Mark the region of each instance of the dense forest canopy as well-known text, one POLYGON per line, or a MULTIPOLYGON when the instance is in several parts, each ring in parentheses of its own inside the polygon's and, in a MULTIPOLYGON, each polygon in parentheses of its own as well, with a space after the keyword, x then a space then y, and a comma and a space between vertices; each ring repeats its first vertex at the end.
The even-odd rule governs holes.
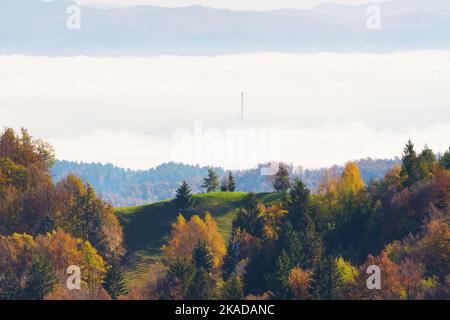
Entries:
POLYGON ((18 135, 11 129, 6 129, 0 137, 0 299, 42 298, 46 295, 70 298, 74 292, 69 292, 65 287, 65 278, 66 268, 70 265, 78 265, 85 276, 83 280, 89 290, 76 293, 78 297, 94 297, 107 295, 102 288, 102 276, 107 270, 108 264, 124 254, 122 229, 111 205, 98 198, 93 188, 74 175, 70 175, 54 185, 48 169, 55 161, 54 153, 50 145, 31 137, 24 128, 18 135))
MULTIPOLYGON (((418 152, 411 141, 406 144, 399 164, 392 166, 382 178, 365 181, 357 162, 348 162, 342 170, 325 170, 314 191, 286 165, 281 164, 276 175, 270 178, 273 201, 269 204, 260 203, 255 193, 247 192, 244 199, 234 204, 235 214, 225 237, 211 211, 198 209, 196 192, 187 179, 181 179, 174 200, 165 202, 178 217, 173 221, 171 236, 161 248, 161 255, 147 270, 148 280, 131 286, 124 283, 123 268, 127 266, 124 256, 126 252, 123 229, 112 206, 97 196, 92 186, 71 173, 55 184, 49 173, 55 159, 52 147, 40 140, 32 138, 24 128, 19 134, 8 128, 0 136, 0 299, 296 299, 450 299, 450 149, 440 157, 427 147, 418 152), (377 290, 372 290, 366 286, 367 268, 374 265, 380 268, 384 286, 377 290), (71 290, 67 285, 67 267, 79 266, 82 275, 80 290, 71 290)), ((226 196, 244 188, 239 172, 226 172, 208 167, 202 178, 201 192, 220 196, 225 206, 226 196)), ((152 235, 140 234, 141 239, 152 235)))

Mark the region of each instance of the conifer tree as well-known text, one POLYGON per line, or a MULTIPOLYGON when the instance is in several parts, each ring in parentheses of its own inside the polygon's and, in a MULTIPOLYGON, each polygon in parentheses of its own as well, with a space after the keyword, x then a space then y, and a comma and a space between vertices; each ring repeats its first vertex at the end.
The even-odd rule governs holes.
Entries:
POLYGON ((192 282, 187 291, 186 299, 191 300, 209 300, 214 298, 216 287, 216 283, 212 275, 202 267, 196 269, 192 282))
POLYGON ((450 169, 450 147, 442 156, 439 161, 439 162, 441 166, 442 167, 446 169, 450 169))
POLYGON ((416 183, 419 179, 419 160, 417 155, 414 149, 414 144, 409 140, 405 147, 402 158, 402 165, 401 176, 406 176, 407 178, 405 182, 405 187, 409 187, 416 183))
POLYGON ((229 192, 234 192, 236 188, 236 186, 234 178, 231 171, 229 171, 228 180, 228 184, 227 188, 229 192))
POLYGON ((116 258, 112 263, 105 276, 104 283, 104 287, 114 301, 119 296, 124 295, 127 293, 122 271, 121 271, 119 262, 116 258))
POLYGON ((294 229, 292 225, 289 220, 283 223, 278 241, 277 242, 277 247, 280 253, 283 251, 287 254, 293 266, 297 266, 300 264, 302 255, 301 249, 302 246, 300 240, 299 235, 294 229))
POLYGON ((310 216, 310 191, 304 184, 300 179, 297 179, 289 193, 289 195, 286 200, 285 206, 288 212, 288 217, 294 227, 298 230, 302 225, 306 223, 307 216, 310 216))
POLYGON ((312 293, 312 296, 316 299, 331 300, 336 298, 338 288, 339 284, 339 276, 337 270, 336 261, 334 257, 330 256, 321 260, 321 261, 314 276, 314 280, 313 285, 311 289, 312 293))
POLYGON ((176 281, 180 281, 181 285, 181 292, 183 297, 185 297, 190 286, 194 278, 195 272, 195 266, 189 261, 185 261, 180 259, 169 265, 168 272, 168 278, 171 283, 175 283, 176 281))
POLYGON ((179 188, 177 189, 176 194, 175 203, 178 209, 181 213, 186 213, 191 209, 194 204, 194 201, 190 187, 186 181, 183 181, 179 188))
POLYGON ((300 237, 300 241, 302 245, 301 250, 301 256, 300 267, 304 270, 314 270, 318 267, 321 262, 322 257, 324 250, 323 246, 323 242, 321 234, 317 232, 315 224, 313 220, 308 216, 306 216, 306 220, 304 225, 302 225, 299 235, 300 237))
POLYGON ((239 251, 238 249, 237 242, 233 240, 228 244, 227 249, 227 253, 225 257, 224 257, 222 269, 222 274, 225 281, 227 280, 233 275, 240 260, 239 257, 239 251))
POLYGON ((220 188, 221 192, 227 192, 228 190, 228 183, 226 178, 223 178, 221 184, 220 188))
POLYGON ((27 279, 26 285, 24 289, 24 298, 28 300, 42 300, 46 295, 52 291, 55 284, 57 280, 55 272, 52 267, 48 261, 40 257, 35 259, 32 265, 28 274, 27 279))
POLYGON ((245 208, 241 209, 234 219, 232 223, 233 230, 237 230, 237 228, 259 238, 263 237, 264 231, 264 218, 258 205, 256 201, 256 193, 249 193, 245 200, 245 208))
POLYGON ((290 187, 290 182, 289 173, 287 167, 283 164, 279 164, 279 168, 277 173, 276 174, 274 183, 273 187, 277 192, 286 193, 287 191, 290 187))
POLYGON ((199 242, 193 252, 192 257, 193 262, 195 269, 195 273, 192 281, 187 291, 186 298, 196 300, 207 300, 212 299, 215 293, 216 283, 211 273, 213 265, 212 261, 212 257, 210 251, 204 242, 199 242))
POLYGON ((289 279, 290 273, 294 266, 287 253, 285 250, 282 250, 281 255, 277 258, 275 267, 274 280, 274 292, 277 299, 291 299, 291 288, 289 283, 289 279))
POLYGON ((211 272, 213 267, 212 256, 210 251, 206 245, 205 242, 199 242, 193 251, 193 262, 196 268, 204 268, 207 272, 211 272))
POLYGON ((244 298, 244 291, 243 284, 241 280, 238 276, 233 276, 226 281, 224 287, 222 291, 222 298, 225 300, 243 300, 244 298))
POLYGON ((426 145, 425 146, 425 147, 418 157, 419 167, 419 175, 420 179, 426 178, 431 172, 433 163, 436 162, 436 157, 432 150, 426 145))
POLYGON ((40 234, 45 235, 45 234, 53 232, 56 228, 55 220, 51 217, 47 215, 46 215, 43 220, 37 231, 37 234, 40 234))
POLYGON ((209 168, 208 171, 208 176, 204 178, 203 182, 202 187, 206 189, 207 193, 214 192, 216 191, 219 185, 217 173, 211 168, 209 168))

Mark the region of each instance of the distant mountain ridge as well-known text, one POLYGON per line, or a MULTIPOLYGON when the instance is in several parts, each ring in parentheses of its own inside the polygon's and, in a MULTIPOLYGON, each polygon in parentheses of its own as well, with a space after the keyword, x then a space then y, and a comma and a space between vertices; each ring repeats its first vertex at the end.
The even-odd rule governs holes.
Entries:
POLYGON ((450 49, 450 0, 397 0, 380 3, 382 23, 381 30, 369 30, 366 25, 368 6, 352 6, 333 4, 324 4, 309 10, 286 9, 267 11, 236 11, 198 6, 175 8, 165 8, 153 6, 141 6, 114 8, 91 6, 81 6, 81 30, 69 30, 66 26, 69 15, 67 11, 68 6, 75 5, 75 1, 1 0, 0 5, 0 54, 61 55, 139 55, 158 54, 203 55, 226 54, 265 51, 288 52, 317 52, 321 51, 352 52, 356 51, 381 52, 428 49, 450 49))
MULTIPOLYGON (((204 167, 174 163, 166 163, 148 170, 140 170, 136 171, 117 167, 110 164, 83 163, 64 161, 58 161, 51 169, 52 177, 56 183, 71 173, 75 174, 82 178, 84 182, 89 182, 104 199, 115 206, 128 206, 146 204, 162 200, 166 200, 174 197, 177 188, 184 179, 189 183, 194 193, 203 193, 204 191, 201 186, 202 180, 207 174, 208 168, 204 167)), ((237 191, 250 192, 273 192, 272 182, 273 177, 267 176, 261 176, 259 168, 237 171, 233 171, 236 181, 237 191)), ((400 163, 400 159, 380 160, 375 160, 368 158, 356 161, 360 169, 363 180, 367 183, 372 179, 380 179, 396 164, 400 163)), ((316 189, 326 169, 306 169, 290 166, 289 170, 292 179, 301 178, 312 190, 316 189)), ((341 174, 343 166, 333 166, 330 170, 336 174, 341 174)), ((214 168, 219 176, 223 176, 225 172, 223 168, 214 168)))

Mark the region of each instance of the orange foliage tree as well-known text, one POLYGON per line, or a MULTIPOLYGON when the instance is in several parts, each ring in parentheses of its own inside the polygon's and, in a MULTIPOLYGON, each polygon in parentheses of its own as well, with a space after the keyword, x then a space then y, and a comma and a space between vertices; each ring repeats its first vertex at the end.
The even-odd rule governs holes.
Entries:
POLYGON ((198 215, 194 215, 188 223, 181 214, 172 226, 172 231, 171 238, 168 244, 162 248, 168 259, 173 262, 179 259, 187 260, 191 260, 193 251, 199 242, 204 242, 211 251, 213 266, 217 269, 222 263, 222 261, 227 252, 224 240, 218 229, 217 224, 213 218, 209 213, 205 213, 205 218, 203 221, 198 215))

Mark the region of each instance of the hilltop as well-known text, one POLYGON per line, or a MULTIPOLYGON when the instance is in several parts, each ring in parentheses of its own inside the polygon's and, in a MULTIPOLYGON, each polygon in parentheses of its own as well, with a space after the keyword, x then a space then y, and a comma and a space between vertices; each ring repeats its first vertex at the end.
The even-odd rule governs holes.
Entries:
MULTIPOLYGON (((147 205, 130 207, 123 207, 115 209, 124 229, 125 243, 128 251, 125 261, 125 275, 128 286, 134 284, 145 278, 149 266, 162 258, 161 248, 169 239, 172 224, 178 216, 177 210, 172 199, 147 205)), ((248 193, 244 192, 219 192, 215 193, 201 194, 194 195, 195 203, 194 214, 198 214, 203 217, 205 212, 209 212, 216 219, 221 233, 226 240, 229 236, 233 219, 243 205, 243 201, 248 193)), ((269 205, 280 200, 280 194, 274 193, 257 193, 257 201, 269 205)))
MULTIPOLYGON (((183 180, 187 181, 192 189, 193 193, 203 193, 202 182, 209 168, 172 162, 162 164, 147 170, 133 170, 117 167, 111 164, 90 163, 63 161, 58 161, 51 169, 51 174, 55 182, 61 181, 70 173, 77 175, 84 181, 90 183, 102 197, 106 201, 117 207, 143 205, 160 201, 168 200, 174 197, 177 188, 183 180)), ((273 181, 271 176, 262 176, 259 169, 265 165, 261 165, 257 168, 232 172, 236 180, 236 191, 261 193, 262 192, 273 192, 273 181)), ((363 179, 366 184, 372 179, 380 179, 384 177, 385 173, 395 165, 400 163, 400 159, 375 159, 368 158, 355 161, 359 168, 363 179)), ((327 169, 331 170, 335 174, 340 175, 343 170, 343 166, 336 165, 329 168, 309 169, 290 165, 288 169, 292 179, 299 178, 306 183, 311 190, 316 190, 320 180, 327 169)), ((221 177, 225 172, 225 168, 213 168, 221 177)))

